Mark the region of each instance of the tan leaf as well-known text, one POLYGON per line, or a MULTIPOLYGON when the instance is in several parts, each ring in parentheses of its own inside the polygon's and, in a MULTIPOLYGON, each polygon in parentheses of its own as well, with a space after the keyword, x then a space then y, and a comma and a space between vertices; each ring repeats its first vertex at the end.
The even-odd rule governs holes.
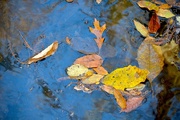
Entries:
POLYGON ((114 94, 114 88, 110 86, 106 85, 101 85, 100 88, 104 91, 110 94, 114 94))
POLYGON ((70 41, 69 37, 66 37, 66 43, 70 45, 71 43, 71 39, 70 41))
POLYGON ((100 66, 92 69, 98 74, 103 75, 107 75, 108 73, 106 69, 104 67, 100 66))
POLYGON ((147 29, 144 25, 139 22, 135 20, 134 21, 134 22, 136 29, 140 32, 142 36, 146 37, 149 36, 148 30, 147 29))
POLYGON ((84 79, 80 81, 84 84, 99 84, 99 82, 103 77, 103 75, 95 74, 93 74, 93 75, 85 79, 84 79))
POLYGON ((36 62, 50 56, 54 54, 56 51, 58 47, 58 41, 56 41, 54 42, 45 49, 36 55, 30 58, 29 59, 27 62, 27 64, 32 64, 30 63, 36 62))
POLYGON ((158 7, 162 9, 168 9, 172 7, 167 4, 163 4, 158 7))
POLYGON ((121 112, 131 112, 131 111, 136 109, 136 108, 140 106, 144 98, 145 97, 140 97, 142 96, 138 97, 133 97, 128 99, 126 103, 127 107, 126 105, 126 108, 121 110, 121 112))
POLYGON ((148 1, 142 0, 138 2, 138 5, 142 8, 147 8, 149 10, 153 10, 158 11, 159 9, 158 5, 157 7, 156 4, 154 4, 148 1))
POLYGON ((159 12, 158 10, 157 15, 162 17, 169 18, 176 16, 169 10, 165 9, 159 9, 159 12))
POLYGON ((97 3, 100 4, 102 0, 96 0, 97 3))
POLYGON ((163 68, 164 64, 164 58, 162 54, 161 47, 159 46, 154 45, 154 40, 156 40, 152 37, 147 37, 141 44, 138 49, 137 58, 138 63, 140 68, 145 69, 147 69, 150 73, 147 78, 148 78, 148 79, 151 83, 155 77, 159 75, 159 74, 163 68))
POLYGON ((121 108, 122 109, 126 109, 126 99, 124 98, 119 90, 114 89, 114 96, 116 99, 117 103, 121 108))
POLYGON ((92 55, 87 55, 79 58, 75 60, 74 64, 80 64, 86 66, 88 68, 98 67, 101 66, 101 65, 103 62, 102 58, 98 55, 96 54, 90 54, 92 55))

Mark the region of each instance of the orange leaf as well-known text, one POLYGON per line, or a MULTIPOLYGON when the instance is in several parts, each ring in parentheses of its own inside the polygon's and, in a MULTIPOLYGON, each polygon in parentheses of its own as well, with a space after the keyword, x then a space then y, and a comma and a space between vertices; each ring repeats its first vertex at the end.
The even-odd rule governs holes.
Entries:
POLYGON ((98 67, 101 66, 101 65, 103 62, 102 58, 98 55, 96 54, 90 54, 92 55, 87 55, 82 57, 75 60, 74 64, 79 64, 83 65, 88 68, 98 67))
POLYGON ((117 103, 121 108, 122 109, 126 109, 126 102, 125 98, 124 98, 119 90, 114 89, 114 96, 116 99, 117 103))
POLYGON ((102 35, 104 31, 106 28, 106 24, 104 24, 101 28, 99 22, 99 21, 95 19, 94 22, 94 27, 96 28, 93 28, 89 27, 90 32, 96 35, 97 38, 95 40, 99 48, 101 48, 104 40, 104 38, 102 38, 102 35))
POLYGON ((133 98, 129 98, 126 103, 127 107, 126 105, 126 108, 121 110, 121 112, 131 112, 131 111, 136 109, 136 108, 140 106, 144 98, 145 97, 131 97, 133 98))
POLYGON ((107 75, 108 73, 104 67, 100 66, 92 69, 98 74, 103 75, 107 75))
POLYGON ((148 31, 151 33, 156 33, 157 31, 160 27, 160 22, 158 17, 156 13, 153 13, 149 22, 148 27, 148 31))
POLYGON ((167 4, 163 4, 158 7, 162 9, 168 9, 172 7, 167 4))

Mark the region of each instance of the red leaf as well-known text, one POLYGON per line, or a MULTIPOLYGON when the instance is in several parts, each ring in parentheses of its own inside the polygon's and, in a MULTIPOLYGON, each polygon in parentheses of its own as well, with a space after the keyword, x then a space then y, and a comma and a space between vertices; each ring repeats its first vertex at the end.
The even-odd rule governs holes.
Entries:
POLYGON ((156 33, 159 28, 160 28, 160 22, 158 17, 156 13, 153 13, 150 20, 148 25, 148 29, 150 33, 156 33))

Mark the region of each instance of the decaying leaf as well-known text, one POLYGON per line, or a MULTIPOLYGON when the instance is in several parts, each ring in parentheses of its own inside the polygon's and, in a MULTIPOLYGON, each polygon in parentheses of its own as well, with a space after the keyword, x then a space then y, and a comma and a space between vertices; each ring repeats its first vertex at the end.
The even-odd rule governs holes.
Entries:
POLYGON ((147 78, 148 78, 149 81, 152 82, 154 78, 158 75, 159 75, 159 74, 163 68, 164 64, 164 58, 162 54, 162 51, 160 46, 157 46, 153 44, 154 38, 152 37, 147 37, 141 44, 138 49, 137 58, 138 63, 140 68, 145 69, 147 69, 150 73, 147 78))
POLYGON ((126 99, 124 98, 119 90, 114 89, 114 96, 116 99, 117 103, 121 108, 122 109, 126 109, 126 99))
POLYGON ((78 91, 82 91, 86 93, 91 93, 93 90, 90 89, 85 86, 84 84, 81 83, 77 84, 75 87, 74 85, 74 89, 78 91))
POLYGON ((105 77, 102 81, 105 85, 108 85, 114 87, 116 89, 120 90, 124 90, 125 88, 129 88, 133 87, 137 85, 141 82, 144 82, 145 81, 147 76, 149 73, 148 71, 144 69, 145 70, 138 68, 139 67, 129 65, 128 67, 120 68, 117 69, 112 72, 106 76, 105 77))
POLYGON ((163 4, 158 7, 162 9, 168 9, 172 7, 167 4, 163 4))
POLYGON ((74 64, 76 65, 73 65, 67 68, 67 73, 70 78, 79 79, 86 78, 92 75, 93 75, 93 71, 89 70, 88 68, 84 66, 79 64, 74 64))
POLYGON ((102 36, 103 33, 106 28, 106 24, 105 24, 101 27, 100 27, 99 21, 95 19, 94 22, 94 27, 96 28, 93 28, 89 27, 90 32, 96 35, 97 38, 95 40, 99 49, 101 48, 104 41, 104 38, 102 36))
POLYGON ((167 9, 159 9, 157 13, 157 15, 162 17, 169 18, 176 16, 169 10, 167 9))
POLYGON ((106 85, 101 85, 100 88, 104 91, 110 94, 114 94, 114 88, 110 86, 106 85))
POLYGON ((85 79, 84 79, 80 81, 84 84, 99 84, 99 82, 103 77, 103 75, 95 74, 93 74, 93 75, 85 79))
POLYGON ((36 62, 50 56, 54 54, 56 51, 58 47, 58 41, 56 41, 54 42, 45 49, 36 55, 30 58, 29 59, 27 62, 27 64, 32 64, 30 63, 36 62))
POLYGON ((148 1, 142 0, 138 2, 138 5, 142 8, 147 8, 149 10, 153 10, 158 11, 159 9, 158 5, 157 7, 156 4, 150 2, 148 1))
POLYGON ((133 97, 128 99, 126 103, 126 108, 121 110, 121 112, 131 112, 131 111, 136 109, 136 108, 140 106, 144 98, 145 97, 140 96, 138 97, 133 97))
POLYGON ((100 4, 102 0, 96 0, 97 3, 100 4))
POLYGON ((148 27, 148 31, 151 33, 156 33, 160 27, 160 21, 156 13, 153 13, 149 22, 148 27))
POLYGON ((149 33, 147 29, 144 25, 139 22, 135 20, 134 21, 134 22, 136 29, 140 32, 142 36, 146 37, 149 36, 149 33))
POLYGON ((92 69, 98 74, 101 75, 107 75, 108 73, 106 69, 104 67, 100 66, 92 69))
POLYGON ((98 67, 101 66, 101 65, 103 62, 102 58, 98 55, 96 54, 90 54, 92 55, 87 55, 79 58, 75 60, 74 64, 79 64, 83 65, 88 68, 98 67))
POLYGON ((130 88, 126 88, 127 91, 134 90, 132 89, 137 89, 139 91, 143 90, 145 88, 145 84, 139 84, 134 87, 130 88))

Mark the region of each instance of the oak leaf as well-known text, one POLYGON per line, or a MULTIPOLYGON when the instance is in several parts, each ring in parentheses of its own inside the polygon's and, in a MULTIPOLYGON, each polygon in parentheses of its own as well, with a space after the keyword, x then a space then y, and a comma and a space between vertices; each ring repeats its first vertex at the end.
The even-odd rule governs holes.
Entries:
POLYGON ((174 17, 175 16, 170 10, 166 9, 161 9, 161 8, 157 11, 159 12, 156 12, 158 16, 168 18, 174 17))
POLYGON ((101 27, 100 27, 99 21, 95 19, 94 22, 94 27, 96 28, 89 27, 90 32, 96 35, 97 38, 95 40, 99 49, 101 48, 104 41, 104 38, 102 36, 103 33, 106 28, 106 24, 105 24, 101 27))
POLYGON ((160 21, 156 13, 153 13, 149 22, 148 27, 148 31, 151 33, 156 33, 160 27, 160 21))
POLYGON ((54 54, 56 51, 58 47, 58 41, 56 41, 54 42, 45 49, 41 51, 41 52, 34 56, 28 59, 27 64, 31 64, 31 63, 39 61, 54 54))
POLYGON ((138 63, 140 68, 145 69, 147 69, 150 73, 147 78, 148 78, 149 81, 152 82, 154 78, 158 75, 159 75, 159 74, 163 68, 164 64, 164 56, 163 58, 161 47, 154 44, 154 40, 156 40, 152 37, 147 37, 141 44, 138 49, 137 58, 138 63))
POLYGON ((96 54, 90 54, 92 55, 87 55, 79 58, 75 60, 74 64, 80 64, 86 66, 88 68, 98 67, 101 66, 101 65, 103 62, 102 58, 98 55, 96 54))
POLYGON ((119 90, 114 89, 114 96, 116 99, 117 103, 121 108, 122 109, 126 109, 126 99, 124 98, 119 90))
POLYGON ((148 1, 142 0, 136 3, 142 8, 147 8, 149 10, 153 10, 158 11, 159 9, 158 5, 157 7, 156 4, 150 2, 148 1))
POLYGON ((100 66, 92 69, 98 74, 103 75, 107 75, 108 73, 106 69, 104 67, 100 66))
POLYGON ((150 35, 149 34, 148 30, 144 25, 139 22, 135 20, 134 21, 134 22, 136 29, 140 32, 142 36, 146 37, 150 35))
POLYGON ((135 86, 139 84, 140 83, 145 81, 147 76, 149 72, 146 70, 138 68, 139 67, 129 65, 128 67, 120 68, 118 68, 106 76, 105 77, 102 81, 103 84, 111 86, 115 88, 116 89, 120 90, 124 90, 126 88, 130 88, 135 86))

